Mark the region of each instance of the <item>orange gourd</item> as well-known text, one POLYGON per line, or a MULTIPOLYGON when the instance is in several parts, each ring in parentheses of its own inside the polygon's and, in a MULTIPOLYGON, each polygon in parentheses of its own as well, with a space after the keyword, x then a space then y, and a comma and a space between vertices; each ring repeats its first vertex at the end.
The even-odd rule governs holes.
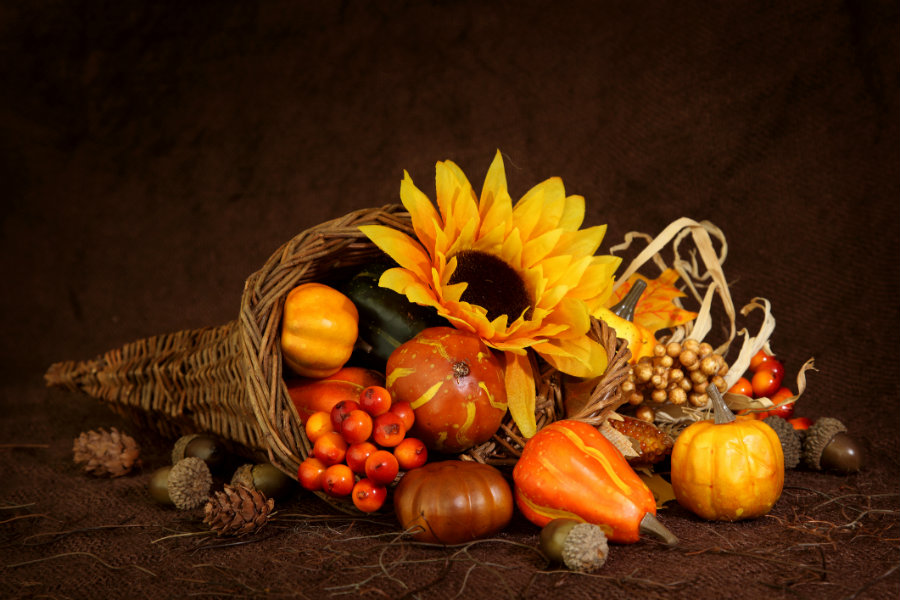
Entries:
POLYGON ((335 373, 350 359, 358 334, 358 312, 352 301, 340 292, 326 285, 313 282, 300 285, 290 291, 285 302, 280 341, 284 360, 291 370, 304 377, 323 378, 335 373))
POLYGON ((311 378, 297 377, 285 379, 290 397, 300 417, 301 423, 305 423, 312 414, 320 411, 329 412, 338 403, 345 400, 358 401, 361 392, 368 386, 384 386, 384 376, 377 371, 361 367, 350 367, 344 366, 336 373, 325 378, 311 378))
POLYGON ((499 428, 507 409, 507 396, 502 366, 497 358, 476 334, 447 327, 431 327, 424 330, 397 348, 389 357, 386 369, 386 385, 394 401, 409 402, 415 413, 415 422, 409 434, 421 440, 431 449, 443 452, 460 452, 490 439, 499 428))
POLYGON ((581 421, 559 420, 541 429, 527 443, 513 471, 516 503, 522 513, 533 523, 541 527, 558 518, 568 518, 595 524, 603 529, 610 541, 622 543, 638 542, 641 533, 654 533, 672 545, 678 540, 656 520, 656 502, 651 491, 628 464, 622 454, 594 427, 581 421))
POLYGON ((784 479, 784 461, 781 443, 775 431, 761 420, 736 418, 726 406, 719 390, 710 385, 708 391, 713 403, 716 418, 692 424, 679 435, 671 455, 671 482, 676 499, 681 505, 707 520, 732 521, 757 517, 768 513, 782 493, 784 479))

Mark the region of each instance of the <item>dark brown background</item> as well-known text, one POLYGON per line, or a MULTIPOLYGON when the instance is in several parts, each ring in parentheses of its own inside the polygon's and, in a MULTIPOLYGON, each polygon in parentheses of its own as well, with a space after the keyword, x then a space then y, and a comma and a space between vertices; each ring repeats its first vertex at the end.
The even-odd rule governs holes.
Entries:
POLYGON ((369 597, 768 598, 891 598, 898 592, 898 232, 898 22, 896 2, 692 3, 260 2, 121 3, 47 0, 0 5, 2 235, 2 421, 0 473, 0 596, 53 598, 231 596, 323 598, 360 591, 369 597), (534 551, 537 529, 519 518, 496 540, 461 550, 421 548, 394 540, 392 525, 286 516, 333 514, 321 501, 299 494, 279 507, 283 517, 246 545, 221 545, 207 537, 159 538, 200 529, 196 517, 155 506, 144 492, 150 472, 165 462, 169 441, 131 427, 93 399, 44 388, 41 375, 52 361, 92 356, 143 336, 228 322, 237 316, 242 283, 279 245, 307 227, 354 209, 397 201, 403 168, 432 197, 434 161, 451 158, 464 169, 477 189, 496 149, 503 151, 514 197, 547 177, 561 175, 569 192, 588 198, 587 225, 608 223, 607 248, 633 229, 654 234, 680 215, 710 220, 724 229, 730 246, 725 269, 738 305, 760 296, 770 299, 778 322, 772 346, 793 372, 810 356, 817 360, 799 414, 840 417, 868 452, 866 469, 852 477, 793 470, 772 516, 737 524, 703 523, 675 505, 660 515, 683 543, 670 551, 650 541, 613 548, 608 565, 593 578, 548 572, 534 551), (128 429, 143 445, 144 470, 116 481, 88 479, 71 462, 71 441, 82 431, 110 425, 128 429))

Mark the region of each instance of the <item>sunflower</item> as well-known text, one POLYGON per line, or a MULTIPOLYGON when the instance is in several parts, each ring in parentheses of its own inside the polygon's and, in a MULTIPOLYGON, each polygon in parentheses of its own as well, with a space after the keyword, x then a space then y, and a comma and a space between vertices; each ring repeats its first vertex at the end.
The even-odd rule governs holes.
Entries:
POLYGON ((457 328, 477 333, 487 345, 504 354, 509 411, 524 437, 535 434, 535 383, 527 349, 531 349, 559 371, 578 377, 594 377, 606 371, 608 357, 603 347, 589 336, 592 316, 604 307, 612 292, 613 276, 621 260, 612 256, 595 256, 607 229, 605 225, 581 229, 585 208, 583 196, 566 196, 562 180, 556 176, 535 186, 514 205, 508 192, 503 160, 498 150, 487 173, 479 200, 462 170, 450 160, 436 163, 436 208, 405 171, 399 196, 410 217, 417 240, 392 228, 378 225, 361 226, 362 233, 400 265, 383 273, 379 284, 406 296, 411 302, 432 307, 457 328))

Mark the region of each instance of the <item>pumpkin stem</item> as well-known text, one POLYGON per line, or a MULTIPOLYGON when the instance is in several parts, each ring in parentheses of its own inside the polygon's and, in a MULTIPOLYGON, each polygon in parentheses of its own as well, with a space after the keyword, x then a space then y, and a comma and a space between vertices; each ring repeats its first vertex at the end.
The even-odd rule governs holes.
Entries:
POLYGON ((726 424, 735 421, 736 418, 732 411, 728 408, 721 393, 715 385, 710 384, 707 389, 707 393, 712 401, 714 412, 714 421, 716 425, 726 424))
POLYGON ((622 300, 610 309, 612 313, 628 321, 633 321, 636 307, 640 297, 648 285, 644 280, 638 279, 632 285, 629 291, 622 300))
POLYGON ((677 537, 662 524, 653 514, 649 513, 645 513, 639 524, 639 529, 641 533, 654 535, 663 541, 669 546, 677 545, 679 541, 677 537))

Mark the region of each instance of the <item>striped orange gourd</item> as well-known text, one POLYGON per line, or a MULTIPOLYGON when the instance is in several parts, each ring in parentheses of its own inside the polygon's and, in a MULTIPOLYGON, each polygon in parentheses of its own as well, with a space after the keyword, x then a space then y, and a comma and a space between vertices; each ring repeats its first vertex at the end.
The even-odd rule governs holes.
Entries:
POLYGON ((447 327, 431 327, 423 330, 413 338, 402 344, 389 356, 386 369, 386 386, 395 402, 409 402, 415 413, 415 421, 409 435, 422 440, 430 449, 448 453, 458 453, 490 439, 499 428, 507 410, 507 397, 502 367, 500 361, 476 334, 447 327))
POLYGON ((541 527, 557 518, 570 518, 595 524, 602 528, 610 541, 622 543, 636 543, 642 531, 642 523, 647 515, 652 519, 656 512, 656 504, 652 493, 630 466, 620 452, 594 427, 584 422, 572 420, 559 420, 545 427, 527 442, 513 472, 517 506, 530 521, 541 527))

